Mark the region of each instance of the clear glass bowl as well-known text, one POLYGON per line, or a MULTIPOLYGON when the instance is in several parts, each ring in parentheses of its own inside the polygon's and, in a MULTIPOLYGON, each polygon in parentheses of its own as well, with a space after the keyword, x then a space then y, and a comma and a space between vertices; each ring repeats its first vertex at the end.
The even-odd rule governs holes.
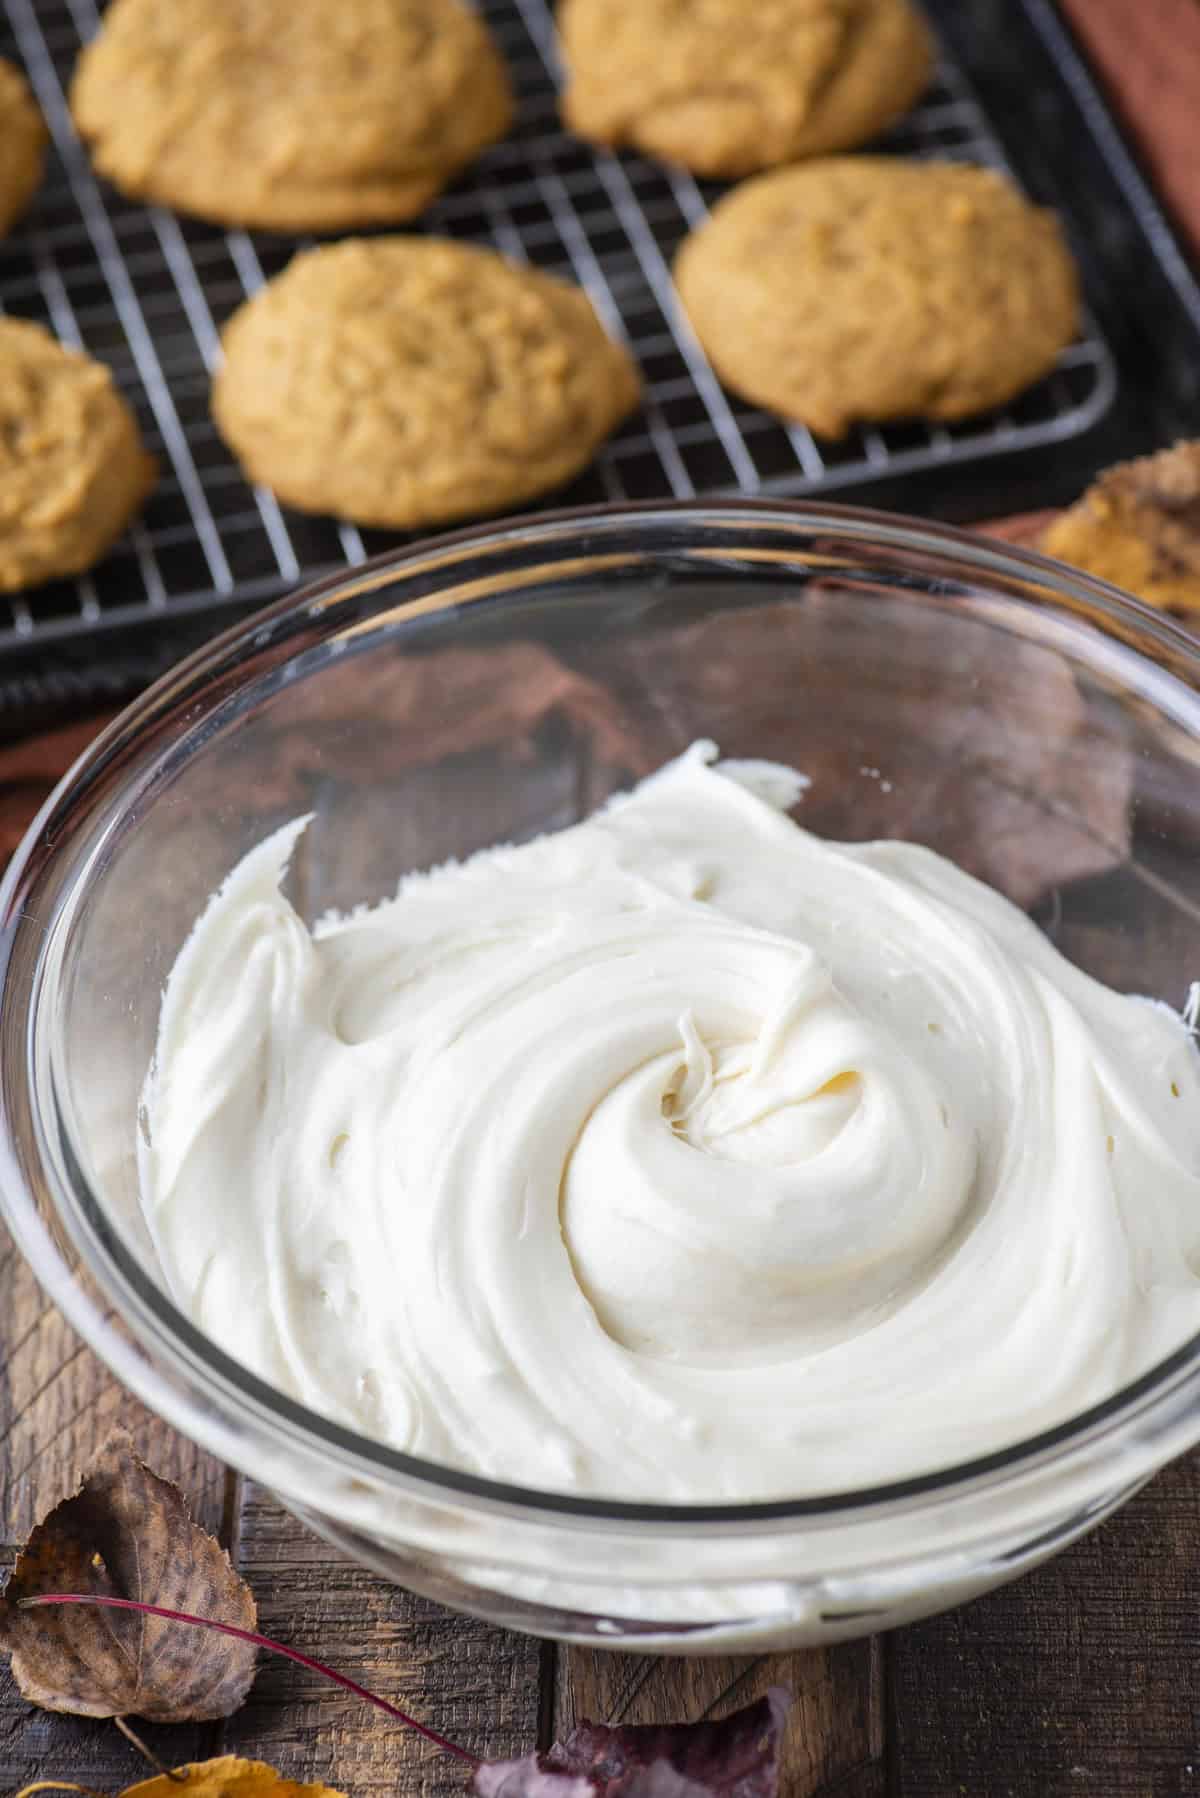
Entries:
POLYGON ((950 855, 1030 908, 1069 956, 1112 985, 1180 1003, 1200 966, 1200 654, 1184 632, 1100 584, 1017 549, 864 511, 735 502, 580 512, 455 533, 311 588, 219 638, 139 698, 80 760, 33 825, 0 890, 1 1201, 11 1230, 54 1300, 130 1388, 174 1425, 258 1479, 352 1556, 445 1603, 558 1638, 692 1652, 836 1639, 928 1613, 1007 1578, 1079 1535, 1200 1434, 1200 1337, 1102 1407, 998 1455, 881 1489, 759 1505, 674 1507, 586 1500, 503 1486, 393 1452, 310 1413, 250 1375, 189 1324, 165 1293, 139 1213, 135 1168, 137 1113, 165 976, 204 902, 242 853, 285 819, 313 810, 291 896, 307 916, 387 894, 403 871, 566 824, 701 735, 730 755, 778 758, 812 775, 803 822, 834 838, 907 835, 950 855))

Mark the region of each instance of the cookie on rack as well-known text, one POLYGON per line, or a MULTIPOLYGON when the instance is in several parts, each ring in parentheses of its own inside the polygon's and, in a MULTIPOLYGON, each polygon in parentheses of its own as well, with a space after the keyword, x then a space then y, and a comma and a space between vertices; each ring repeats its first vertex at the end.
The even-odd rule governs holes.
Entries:
POLYGON ((1102 473, 1077 503, 1061 514, 1044 532, 1039 547, 1046 553, 1110 582, 1159 609, 1200 614, 1200 440, 1190 440, 1146 457, 1113 466, 1102 473))
POLYGON ((42 179, 47 135, 44 122, 23 75, 12 63, 0 57, 0 237, 5 235, 25 209, 42 179))
POLYGON ((154 485, 156 466, 144 449, 136 419, 115 386, 108 369, 81 352, 66 348, 38 324, 0 317, 0 591, 15 591, 63 576, 79 574, 94 564, 121 534, 154 485))
POLYGON ((406 220, 418 214, 466 164, 507 131, 513 109, 506 68, 482 21, 460 0, 220 0, 198 9, 172 0, 112 0, 99 34, 79 58, 71 90, 72 113, 98 170, 124 191, 226 225, 316 233, 406 220))
POLYGON ((224 359, 212 393, 216 425, 249 476, 301 510, 333 513, 362 524, 406 528, 507 509, 557 486, 575 475, 639 399, 639 380, 628 353, 607 336, 583 291, 542 273, 513 266, 491 251, 438 238, 394 237, 344 242, 304 252, 232 316, 222 336, 224 359))
POLYGON ((829 438, 840 438, 854 423, 912 417, 949 422, 1003 404, 1048 372, 1079 326, 1080 304, 1077 271, 1054 214, 1030 204, 1004 175, 976 166, 864 156, 813 160, 750 180, 720 200, 709 218, 684 240, 674 267, 678 291, 694 330, 723 382, 747 399, 829 438))
POLYGON ((633 146, 711 177, 735 178, 784 163, 862 145, 908 111, 927 85, 934 64, 934 44, 924 18, 908 0, 693 0, 560 0, 558 26, 568 77, 562 112, 569 127, 590 140, 610 146, 633 146))

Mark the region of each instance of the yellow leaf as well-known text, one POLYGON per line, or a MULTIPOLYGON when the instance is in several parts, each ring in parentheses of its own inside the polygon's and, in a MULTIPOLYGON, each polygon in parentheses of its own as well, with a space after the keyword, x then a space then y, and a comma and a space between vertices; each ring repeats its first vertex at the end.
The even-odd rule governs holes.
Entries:
POLYGON ((34 1795, 49 1791, 82 1794, 84 1798, 103 1798, 103 1794, 98 1794, 91 1788, 72 1782, 52 1780, 43 1780, 27 1785, 15 1794, 13 1798, 34 1798, 34 1795))
POLYGON ((268 1764, 231 1755, 182 1766, 173 1775, 160 1775, 128 1787, 119 1798, 343 1798, 343 1794, 321 1784, 304 1784, 287 1780, 268 1764))

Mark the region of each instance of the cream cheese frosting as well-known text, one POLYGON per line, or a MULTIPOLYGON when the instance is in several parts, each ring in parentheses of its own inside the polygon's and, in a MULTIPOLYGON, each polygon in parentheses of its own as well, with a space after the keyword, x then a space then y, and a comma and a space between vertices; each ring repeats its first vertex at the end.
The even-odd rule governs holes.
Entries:
POLYGON ((170 1289, 197 1325, 239 1361, 307 1406, 400 1449, 496 1478, 559 1491, 687 1502, 801 1496, 888 1482, 999 1449, 1104 1400, 1200 1329, 1200 1060, 1185 1022, 1163 1005, 1113 992, 1070 965, 1021 911, 932 851, 901 842, 831 844, 791 821, 803 778, 773 764, 724 762, 703 742, 583 824, 403 880, 394 900, 307 927, 280 890, 305 818, 278 831, 243 858, 200 918, 170 974, 143 1099, 139 1154, 144 1207, 170 1289))

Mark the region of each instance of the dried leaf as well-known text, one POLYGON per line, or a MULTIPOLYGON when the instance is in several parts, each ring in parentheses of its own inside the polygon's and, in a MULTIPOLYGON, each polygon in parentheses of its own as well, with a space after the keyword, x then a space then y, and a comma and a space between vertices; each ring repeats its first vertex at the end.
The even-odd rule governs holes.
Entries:
MULTIPOLYGON (((239 780, 253 781, 255 810, 277 809, 283 815, 308 808, 311 782, 334 774, 340 783, 377 781, 390 772, 436 766, 446 759, 486 749, 525 760, 533 753, 536 735, 555 722, 569 721, 585 731, 590 742, 609 757, 620 754, 626 721, 621 710, 603 686, 569 668, 550 651, 532 642, 496 643, 481 649, 443 649, 412 655, 401 645, 393 652, 346 659, 341 668, 290 690, 277 715, 263 720, 249 745, 237 734, 215 752, 219 767, 237 768, 239 780)), ((211 804, 185 785, 178 798, 179 817, 190 827, 211 815, 211 804)))
POLYGON ((775 1798, 778 1786, 780 1737, 791 1699, 787 1691, 774 1686, 759 1700, 721 1720, 678 1725, 610 1727, 584 1722, 548 1751, 513 1760, 480 1764, 474 1775, 473 1789, 478 1798, 775 1798))
POLYGON ((98 1792, 93 1788, 73 1782, 49 1779, 36 1781, 19 1789, 13 1798, 35 1798, 35 1795, 45 1792, 66 1792, 82 1795, 82 1798, 105 1798, 105 1795, 98 1792))
MULTIPOLYGON (((284 1779, 275 1769, 264 1763, 227 1755, 203 1762, 193 1763, 126 1788, 119 1798, 268 1798, 333 1798, 343 1798, 342 1794, 322 1784, 303 1784, 284 1779)), ((100 1798, 90 1788, 68 1783, 38 1781, 15 1794, 15 1798, 33 1798, 41 1792, 53 1790, 87 1794, 89 1798, 100 1798)))
POLYGON ((907 838, 926 843, 1022 905, 1030 905, 1049 887, 1121 865, 1129 850, 1133 759, 1123 721, 1088 704, 1067 661, 1052 647, 1011 638, 981 621, 951 631, 938 611, 873 603, 868 589, 858 605, 848 588, 824 590, 814 582, 799 603, 755 604, 634 640, 617 638, 606 648, 608 683, 629 717, 623 756, 612 766, 612 785, 649 773, 701 734, 714 738, 724 755, 778 759, 810 776, 812 783, 796 816, 806 828, 835 840, 907 838))
POLYGON ((111 1436, 89 1468, 76 1494, 56 1506, 33 1532, 0 1599, 0 1645, 11 1654, 13 1674, 24 1698, 47 1709, 94 1717, 133 1715, 164 1723, 227 1717, 244 1701, 255 1673, 253 1646, 203 1630, 178 1629, 158 1617, 91 1607, 20 1609, 18 1601, 38 1594, 67 1591, 155 1602, 253 1630, 257 1618, 253 1597, 218 1543, 191 1520, 181 1493, 139 1461, 126 1434, 111 1436))
POLYGON ((319 1783, 307 1784, 287 1780, 268 1764, 228 1755, 184 1766, 171 1775, 156 1776, 127 1788, 119 1798, 344 1798, 337 1790, 319 1783))

